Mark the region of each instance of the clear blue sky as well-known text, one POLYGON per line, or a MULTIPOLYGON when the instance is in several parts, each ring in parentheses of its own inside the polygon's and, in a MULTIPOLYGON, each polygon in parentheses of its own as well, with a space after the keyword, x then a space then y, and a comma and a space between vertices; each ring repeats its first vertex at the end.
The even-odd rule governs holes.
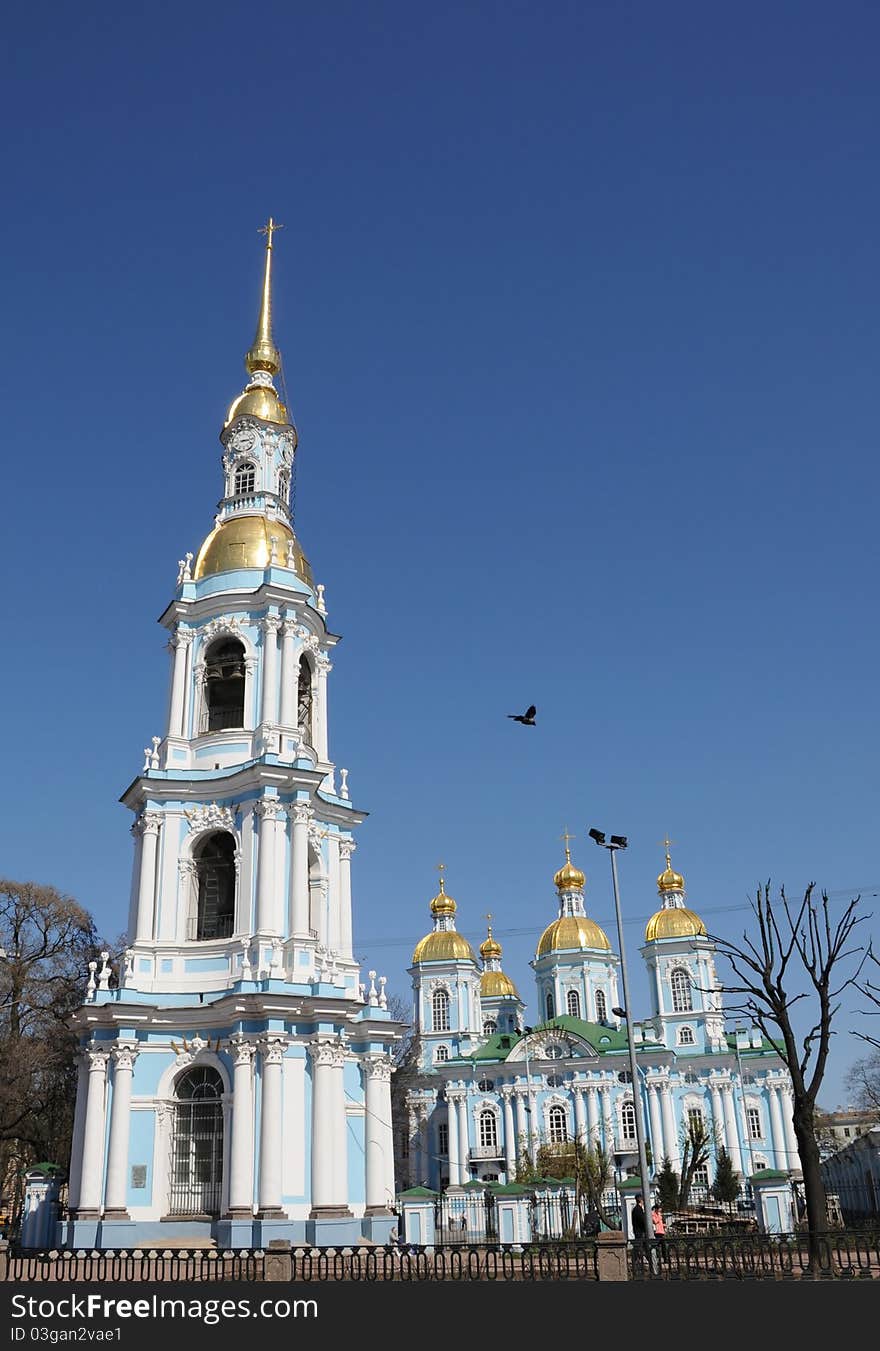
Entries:
MULTIPOLYGON (((551 882, 566 825, 588 880, 588 909, 614 935, 608 860, 584 836, 591 824, 630 836, 620 875, 636 1013, 648 1013, 638 949, 668 831, 694 907, 717 932, 741 933, 747 897, 768 877, 798 893, 811 878, 838 896, 879 892, 877 751, 878 207, 880 12, 874 4, 280 4, 14 7, 5 15, 3 265, 5 632, 1 871, 56 884, 77 896, 111 934, 124 925, 132 855, 128 813, 117 802, 166 712, 168 658, 156 619, 170 599, 179 557, 208 533, 220 488, 218 433, 226 404, 242 387, 259 286, 261 222, 279 218, 275 319, 300 439, 296 525, 342 637, 331 678, 331 752, 368 816, 354 861, 356 951, 401 995, 442 859, 464 933, 478 942, 491 909, 509 972, 530 997, 529 957, 557 902, 551 882), (505 718, 534 700, 536 729, 505 718)), ((842 1101, 842 1074, 860 1050, 843 1014, 823 1102, 842 1101)))

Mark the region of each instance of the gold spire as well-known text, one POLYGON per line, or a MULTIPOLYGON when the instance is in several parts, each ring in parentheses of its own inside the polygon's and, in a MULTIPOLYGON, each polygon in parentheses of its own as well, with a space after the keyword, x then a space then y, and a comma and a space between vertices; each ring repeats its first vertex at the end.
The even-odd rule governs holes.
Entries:
POLYGON ((276 374, 280 368, 280 355, 274 341, 272 332, 271 291, 271 267, 274 232, 284 227, 274 222, 270 215, 266 226, 262 227, 259 232, 267 235, 264 278, 261 307, 254 341, 245 358, 246 368, 251 375, 260 369, 272 375, 276 374))
POLYGON ((437 868, 440 874, 438 894, 432 900, 430 906, 431 911, 435 916, 446 915, 454 915, 457 909, 457 905, 454 899, 445 893, 445 885, 443 873, 445 869, 445 864, 440 863, 437 868))
POLYGON ((575 889, 582 890, 585 885, 585 876, 583 872, 572 865, 570 849, 568 841, 575 837, 568 833, 566 828, 561 837, 565 842, 566 863, 554 875, 554 884, 559 891, 575 889))
POLYGON ((684 881, 683 876, 672 869, 670 847, 674 842, 670 840, 667 834, 662 844, 665 849, 666 869, 657 879, 659 892, 662 895, 668 892, 684 892, 684 881))
POLYGON ((487 921, 487 937, 480 946, 479 950, 482 957, 486 960, 493 958, 500 958, 502 954, 502 946, 493 938, 491 922, 492 917, 491 913, 487 913, 485 917, 487 921))

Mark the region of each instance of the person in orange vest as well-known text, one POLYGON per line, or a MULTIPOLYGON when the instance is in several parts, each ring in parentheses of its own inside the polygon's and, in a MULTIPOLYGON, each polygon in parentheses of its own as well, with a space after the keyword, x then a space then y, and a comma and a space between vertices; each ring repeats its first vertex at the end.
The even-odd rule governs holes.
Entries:
POLYGON ((654 1234, 657 1241, 657 1250, 659 1255, 663 1260, 667 1260, 667 1249, 665 1239, 665 1225, 659 1201, 655 1200, 651 1212, 651 1217, 654 1234))

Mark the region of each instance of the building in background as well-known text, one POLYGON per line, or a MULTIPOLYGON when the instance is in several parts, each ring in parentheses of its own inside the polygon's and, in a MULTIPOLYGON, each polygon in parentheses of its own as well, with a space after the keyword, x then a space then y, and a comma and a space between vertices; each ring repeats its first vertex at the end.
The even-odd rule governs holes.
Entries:
POLYGON ((81 1047, 67 1219, 61 1223, 60 1240, 76 1247, 112 1247, 212 1238, 225 1246, 264 1245, 274 1238, 321 1243, 384 1240, 396 1225, 390 1107, 391 1056, 401 1030, 387 1011, 383 978, 365 985, 352 951, 351 865, 354 829, 365 817, 351 802, 346 773, 330 761, 327 689, 336 637, 328 627, 325 600, 293 528, 289 502, 297 434, 274 382, 282 363, 271 329, 273 222, 269 221, 258 331, 246 358, 248 385, 230 406, 222 431, 222 497, 212 528, 197 552, 180 560, 175 594, 160 620, 170 634, 171 666, 167 726, 146 751, 143 768, 121 798, 134 815, 135 857, 129 915, 129 945, 116 989, 106 959, 92 971, 87 1002, 76 1015, 81 1047))
POLYGON ((713 1135, 713 1156, 695 1182, 695 1197, 712 1183, 718 1148, 724 1146, 741 1178, 769 1168, 799 1173, 789 1074, 779 1056, 756 1029, 727 1031, 715 965, 715 949, 699 916, 685 904, 685 879, 672 868, 670 854, 658 879, 659 906, 647 921, 641 956, 647 968, 652 1008, 634 1026, 639 1082, 633 1086, 618 981, 620 962, 606 934, 586 911, 584 873, 573 864, 568 847, 564 863, 554 876, 558 912, 540 937, 533 962, 535 1016, 528 1026, 522 998, 502 968, 502 949, 490 931, 478 956, 456 928, 456 904, 442 885, 430 904, 434 927, 415 947, 411 967, 415 1061, 408 1074, 405 1109, 394 1125, 400 1187, 456 1190, 474 1182, 512 1184, 522 1155, 536 1156, 539 1145, 571 1141, 600 1142, 611 1156, 619 1182, 638 1173, 635 1111, 641 1106, 654 1171, 667 1156, 678 1172, 688 1121, 699 1115, 713 1135))

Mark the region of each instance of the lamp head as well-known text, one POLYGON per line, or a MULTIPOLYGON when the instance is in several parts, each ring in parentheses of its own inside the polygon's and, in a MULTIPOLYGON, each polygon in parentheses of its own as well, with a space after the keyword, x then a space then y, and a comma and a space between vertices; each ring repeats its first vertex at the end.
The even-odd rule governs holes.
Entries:
POLYGON ((611 835, 611 843, 620 848, 627 848, 627 837, 618 835, 611 835))
POLYGON ((599 845, 604 845, 606 838, 605 833, 598 830, 598 829, 593 828, 588 831, 590 837, 599 845))
POLYGON ((626 1017, 626 1010, 620 1007, 613 1007, 611 1011, 616 1016, 624 1018, 626 1017))

